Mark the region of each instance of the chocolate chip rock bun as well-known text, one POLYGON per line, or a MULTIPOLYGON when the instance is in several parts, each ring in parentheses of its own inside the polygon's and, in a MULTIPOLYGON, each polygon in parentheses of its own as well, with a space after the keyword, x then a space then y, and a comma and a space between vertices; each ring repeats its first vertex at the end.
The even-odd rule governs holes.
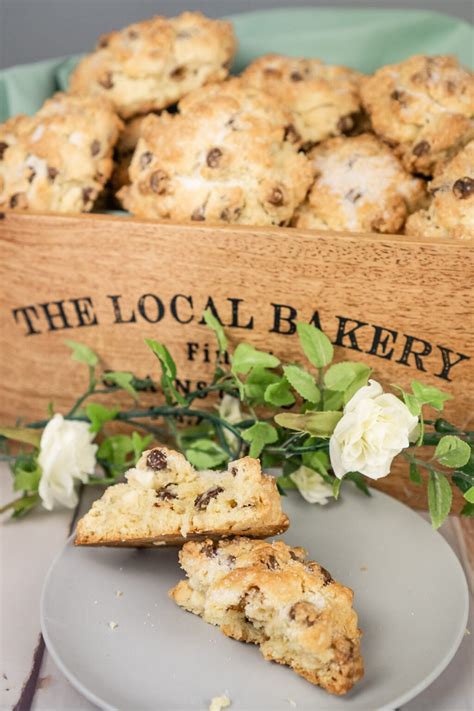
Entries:
POLYGON ((292 118, 276 99, 236 79, 221 84, 207 86, 187 96, 179 105, 180 113, 173 115, 165 113, 158 117, 151 116, 143 123, 142 132, 130 168, 131 185, 122 189, 118 194, 125 208, 139 216, 180 221, 258 225, 288 225, 296 208, 304 199, 312 180, 312 168, 306 157, 299 153, 288 136, 287 128, 292 118))
POLYGON ((431 176, 440 170, 445 163, 461 148, 474 137, 474 74, 460 65, 457 59, 451 56, 434 56, 416 55, 399 64, 383 66, 374 75, 363 80, 361 90, 363 104, 369 115, 374 131, 393 148, 410 172, 431 176))
POLYGON ((90 211, 109 178, 113 167, 112 152, 122 126, 110 102, 100 97, 81 97, 64 94, 55 94, 33 117, 17 116, 0 126, 0 208, 19 210, 29 210, 74 213, 90 211))
POLYGON ((346 67, 328 65, 317 59, 294 58, 275 54, 268 54, 252 62, 242 74, 242 78, 251 85, 276 97, 292 113, 292 123, 288 130, 292 135, 294 141, 300 143, 305 151, 328 137, 350 132, 355 128, 361 108, 361 102, 359 88, 363 74, 346 67))
POLYGON ((186 12, 174 18, 157 16, 103 36, 99 41, 95 51, 83 58, 70 78, 70 91, 81 94, 103 95, 111 100, 122 117, 127 118, 170 106, 191 91, 209 82, 221 81, 227 77, 237 45, 231 22, 209 19, 197 12, 186 12))

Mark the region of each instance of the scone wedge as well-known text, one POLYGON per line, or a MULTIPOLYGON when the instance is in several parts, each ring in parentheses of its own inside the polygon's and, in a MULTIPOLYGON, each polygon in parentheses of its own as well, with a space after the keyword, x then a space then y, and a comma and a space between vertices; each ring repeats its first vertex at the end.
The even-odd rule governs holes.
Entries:
POLYGON ((191 539, 216 538, 240 535, 263 538, 285 531, 290 523, 281 509, 280 497, 273 477, 263 474, 258 460, 248 457, 231 462, 226 471, 197 471, 181 453, 160 446, 144 453, 135 467, 127 473, 127 482, 111 486, 78 523, 75 544, 95 546, 147 547, 155 545, 179 545, 191 539))
POLYGON ((305 549, 291 547, 280 541, 274 543, 242 537, 231 540, 195 542, 186 543, 180 553, 180 562, 188 577, 169 592, 170 596, 180 606, 219 627, 224 634, 238 640, 258 644, 265 659, 289 666, 298 674, 331 693, 339 695, 348 692, 365 672, 360 650, 360 633, 357 615, 352 606, 353 592, 334 580, 327 571, 315 562, 306 560, 305 549))

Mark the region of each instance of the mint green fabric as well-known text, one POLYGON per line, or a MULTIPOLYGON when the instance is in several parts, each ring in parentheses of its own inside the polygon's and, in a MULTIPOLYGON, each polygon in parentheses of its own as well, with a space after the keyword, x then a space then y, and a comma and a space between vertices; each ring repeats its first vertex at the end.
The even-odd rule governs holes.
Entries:
MULTIPOLYGON (((317 9, 297 8, 251 12, 232 16, 239 42, 239 50, 233 71, 239 71, 254 58, 265 53, 274 52, 296 56, 318 57, 328 62, 342 64, 370 73, 381 65, 399 61, 417 53, 438 54, 451 53, 457 55, 461 62, 472 68, 474 64, 474 30, 468 23, 437 13, 413 10, 321 8, 317 9)), ((34 113, 46 98, 55 91, 67 88, 68 78, 80 56, 58 59, 10 68, 0 72, 0 122, 17 113, 34 113)))

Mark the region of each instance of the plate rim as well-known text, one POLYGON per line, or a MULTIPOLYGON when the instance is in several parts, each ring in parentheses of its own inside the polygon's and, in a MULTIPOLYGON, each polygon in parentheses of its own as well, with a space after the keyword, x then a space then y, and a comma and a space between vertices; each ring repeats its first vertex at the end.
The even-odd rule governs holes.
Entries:
MULTIPOLYGON (((464 636, 469 614, 469 590, 465 573, 458 556, 445 538, 437 531, 432 532, 437 535, 446 548, 449 556, 453 559, 460 575, 460 583, 462 580, 463 612, 458 633, 450 649, 428 675, 421 681, 410 689, 391 701, 390 705, 386 705, 379 707, 373 711, 391 711, 399 708, 415 698, 435 681, 447 667, 458 651, 464 636)), ((40 622, 41 632, 47 649, 55 663, 75 690, 81 694, 89 701, 105 711, 117 711, 118 707, 112 705, 87 688, 74 674, 63 661, 48 632, 45 611, 45 601, 49 584, 58 563, 75 537, 74 531, 66 540, 54 558, 48 571, 44 581, 40 598, 40 622)), ((371 493, 375 499, 379 497, 389 499, 408 511, 425 525, 431 527, 430 523, 418 515, 416 511, 394 497, 376 489, 372 489, 371 493)))

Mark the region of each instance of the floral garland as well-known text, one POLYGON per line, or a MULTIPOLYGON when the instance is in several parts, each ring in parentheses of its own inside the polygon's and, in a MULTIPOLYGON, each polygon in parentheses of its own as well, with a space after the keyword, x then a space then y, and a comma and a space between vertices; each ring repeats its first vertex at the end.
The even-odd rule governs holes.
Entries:
POLYGON ((409 479, 419 486, 427 483, 429 507, 434 528, 438 528, 451 510, 453 485, 461 490, 466 501, 461 514, 474 516, 474 479, 473 432, 463 432, 442 418, 424 419, 426 407, 440 413, 450 396, 417 381, 411 382, 411 393, 396 387, 399 396, 384 392, 377 382, 370 379, 371 369, 366 364, 347 361, 333 364, 333 346, 325 334, 313 325, 298 323, 297 331, 301 348, 308 362, 305 367, 297 363, 283 364, 276 356, 241 342, 231 354, 225 332, 215 315, 207 310, 203 317, 217 338, 218 355, 212 381, 208 386, 183 393, 178 387, 176 364, 166 346, 153 340, 145 339, 162 367, 159 386, 151 377, 138 378, 132 372, 99 370, 99 357, 86 345, 67 340, 73 359, 87 365, 89 374, 88 387, 64 417, 49 406, 49 418, 19 427, 0 427, 1 459, 10 462, 14 488, 20 496, 0 508, 0 513, 10 510, 19 518, 39 505, 50 510, 57 504, 72 508, 78 503, 77 485, 110 485, 119 480, 154 440, 173 443, 199 469, 214 469, 244 455, 261 458, 263 468, 282 467, 277 483, 281 494, 296 488, 309 503, 326 504, 330 498, 339 498, 341 485, 350 482, 368 495, 367 479, 377 479, 389 475, 393 459, 400 454, 407 460, 409 479), (106 406, 96 401, 97 396, 126 392, 135 401, 130 409, 106 406), (160 390, 166 402, 148 407, 139 405, 142 394, 160 390), (119 421, 133 428, 130 434, 108 434, 109 423, 119 421), (212 392, 219 396, 218 404, 209 410, 197 405, 212 392), (426 446, 435 446, 431 459, 422 458, 419 451, 426 446))

